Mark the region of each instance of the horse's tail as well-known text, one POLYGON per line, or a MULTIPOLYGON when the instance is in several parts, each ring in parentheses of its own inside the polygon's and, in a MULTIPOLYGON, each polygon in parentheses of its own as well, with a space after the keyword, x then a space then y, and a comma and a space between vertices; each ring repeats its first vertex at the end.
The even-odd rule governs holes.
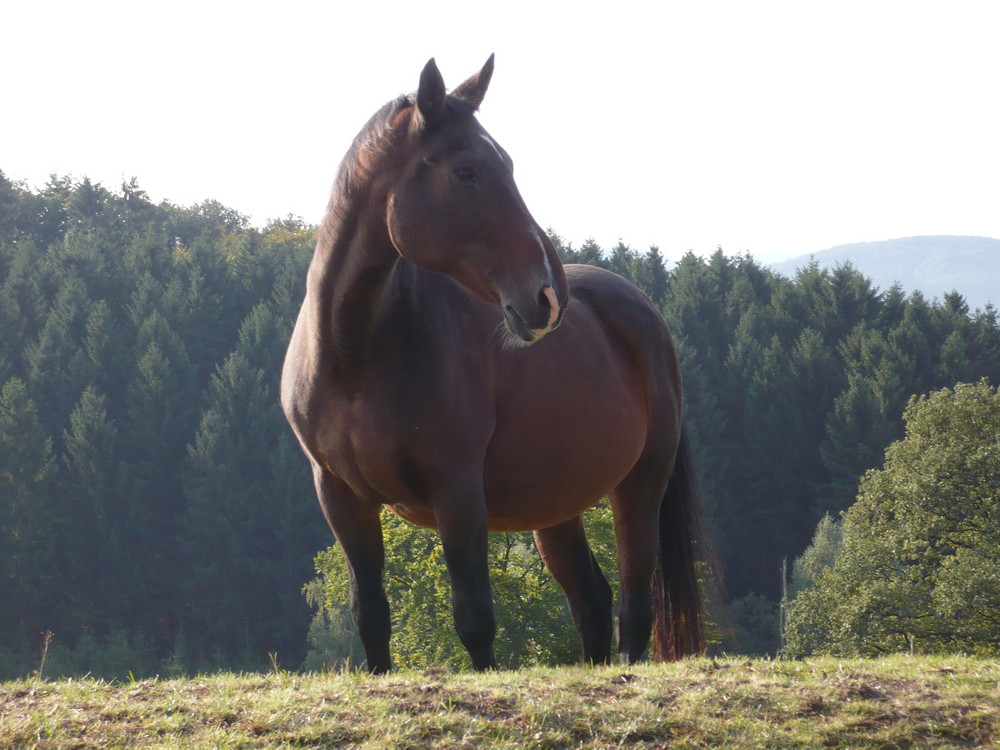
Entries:
POLYGON ((672 661, 691 655, 704 653, 707 647, 701 574, 711 569, 711 564, 701 565, 698 560, 709 560, 707 541, 703 536, 696 477, 686 438, 682 432, 672 475, 661 503, 659 526, 659 563, 653 576, 653 608, 652 657, 654 661, 672 661))

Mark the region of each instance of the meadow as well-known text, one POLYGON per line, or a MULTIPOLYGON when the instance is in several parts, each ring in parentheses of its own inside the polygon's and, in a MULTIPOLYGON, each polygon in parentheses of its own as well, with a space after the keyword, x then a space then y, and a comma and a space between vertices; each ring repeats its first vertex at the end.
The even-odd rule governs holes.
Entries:
POLYGON ((693 658, 679 663, 592 668, 566 667, 475 674, 433 669, 374 677, 358 673, 296 674, 276 670, 269 674, 220 674, 181 679, 152 679, 118 682, 84 679, 42 680, 37 678, 0 683, 0 748, 187 747, 246 748, 351 747, 380 748, 995 748, 1000 747, 1000 661, 964 657, 899 655, 877 660, 808 659, 803 661, 693 658))

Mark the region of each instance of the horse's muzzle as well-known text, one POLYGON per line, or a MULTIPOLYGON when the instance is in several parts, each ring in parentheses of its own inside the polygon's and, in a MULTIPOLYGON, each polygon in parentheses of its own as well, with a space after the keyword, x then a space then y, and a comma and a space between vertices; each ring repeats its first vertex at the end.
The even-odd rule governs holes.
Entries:
POLYGON ((535 308, 530 316, 522 314, 516 306, 508 303, 503 306, 504 317, 506 326, 511 333, 527 343, 532 343, 537 341, 557 327, 561 321, 562 311, 552 286, 546 285, 539 294, 535 308))

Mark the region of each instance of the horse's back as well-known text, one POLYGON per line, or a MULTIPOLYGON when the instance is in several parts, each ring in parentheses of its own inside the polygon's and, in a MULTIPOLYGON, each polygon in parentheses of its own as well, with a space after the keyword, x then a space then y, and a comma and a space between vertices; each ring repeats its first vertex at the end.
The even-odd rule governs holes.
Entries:
POLYGON ((614 273, 596 266, 580 264, 569 264, 563 267, 570 285, 571 297, 593 309, 610 332, 626 328, 654 342, 667 343, 672 351, 669 331, 660 313, 650 298, 629 281, 614 273))

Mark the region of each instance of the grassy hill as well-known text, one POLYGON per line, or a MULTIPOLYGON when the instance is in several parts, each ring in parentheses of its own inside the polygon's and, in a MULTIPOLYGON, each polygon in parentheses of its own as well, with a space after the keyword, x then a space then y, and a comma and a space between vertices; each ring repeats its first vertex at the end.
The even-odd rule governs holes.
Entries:
POLYGON ((982 308, 989 301, 1000 306, 1000 239, 966 236, 923 236, 837 246, 812 255, 805 255, 772 265, 773 269, 785 276, 794 276, 796 270, 807 264, 812 257, 824 268, 832 267, 838 263, 849 262, 871 279, 878 288, 885 290, 898 281, 908 293, 918 289, 929 299, 942 298, 945 293, 956 290, 965 296, 971 310, 982 308))
POLYGON ((894 657, 876 661, 819 659, 804 661, 689 660, 678 664, 629 667, 540 669, 486 674, 451 674, 441 670, 403 672, 379 678, 356 674, 204 676, 186 680, 148 680, 115 685, 89 679, 48 682, 37 679, 0 684, 0 748, 175 747, 557 748, 662 747, 679 748, 909 748, 996 747, 1000 739, 1000 661, 958 657, 894 657))

